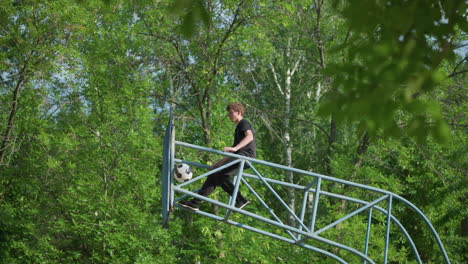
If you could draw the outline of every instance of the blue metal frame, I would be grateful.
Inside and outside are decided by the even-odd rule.
[[[169,220],[169,215],[172,210],[173,204],[173,178],[169,175],[173,175],[174,159],[173,151],[174,147],[174,142],[175,136],[173,136],[175,132],[173,126],[173,116],[172,109],[171,107],[169,119],[165,135],[163,144],[163,148],[162,181],[162,218],[163,226],[166,226]]]
[[[391,213],[394,200],[400,201],[418,214],[424,221],[436,240],[446,263],[450,263],[447,253],[436,231],[426,216],[415,206],[404,198],[390,192],[373,187],[298,169],[207,148],[175,140],[172,124],[167,127],[171,132],[166,133],[164,145],[163,172],[163,185],[169,183],[170,186],[163,186],[163,224],[167,223],[168,217],[164,218],[165,212],[169,212],[174,205],[185,210],[189,209],[177,206],[176,202],[189,196],[198,198],[226,209],[225,215],[221,217],[207,212],[199,211],[190,211],[202,215],[283,241],[323,254],[336,260],[341,263],[348,263],[334,254],[307,244],[307,240],[312,239],[347,251],[361,258],[363,263],[376,263],[368,257],[368,252],[372,222],[373,210],[378,211],[386,216],[386,227],[384,256],[383,263],[386,264],[388,259],[388,249],[390,241],[390,229],[392,224],[396,225],[409,242],[417,262],[422,263],[417,247],[404,227]],[[235,158],[231,163],[210,171],[181,184],[174,185],[172,178],[172,172],[175,162],[184,162],[195,167],[210,168],[207,165],[178,159],[174,156],[176,146],[193,149]],[[239,170],[234,180],[234,194],[226,204],[197,194],[197,190],[191,191],[184,188],[224,168],[240,162]],[[363,252],[320,236],[320,234],[341,223],[368,210],[368,220]],[[349,201],[363,206],[318,230],[315,225],[319,203],[321,196],[325,196]],[[259,181],[266,187],[297,222],[298,227],[285,225],[249,183],[251,179]],[[241,183],[245,185],[249,190],[270,214],[274,220],[243,210],[238,209],[233,205]],[[363,189],[381,195],[377,199],[370,201],[365,201],[339,194],[332,193],[321,190],[322,181],[329,181]],[[306,186],[284,182],[262,176],[255,166],[257,164],[292,172],[311,177],[312,181]],[[273,188],[270,184],[275,184],[301,190],[303,194],[302,206],[299,217],[294,212]],[[236,212],[280,228],[286,232],[290,238],[286,237],[253,227],[231,220],[230,216],[232,212]],[[309,226],[304,223],[307,205],[308,194],[313,194],[313,203]],[[248,165],[254,173],[250,174],[244,172],[244,164]],[[184,194],[174,200],[174,192]],[[387,201],[386,209],[378,205]]]

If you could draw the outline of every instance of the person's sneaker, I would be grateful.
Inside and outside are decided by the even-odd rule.
[[[179,202],[179,205],[184,207],[187,208],[194,210],[199,210],[199,204],[193,201],[194,200],[189,200],[187,201],[183,201]]]
[[[244,208],[248,203],[249,205],[249,201],[247,200],[243,201],[236,201],[235,207],[239,209],[240,209]]]

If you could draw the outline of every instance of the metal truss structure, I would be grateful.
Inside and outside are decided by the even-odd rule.
[[[435,240],[446,263],[451,263],[439,236],[427,217],[414,205],[399,195],[377,188],[315,173],[220,151],[182,142],[176,141],[172,115],[172,110],[164,141],[163,156],[162,191],[162,206],[163,226],[168,224],[170,212],[176,207],[239,227],[317,252],[333,259],[340,263],[349,263],[340,256],[315,245],[320,244],[327,248],[334,247],[348,252],[356,256],[364,263],[387,263],[388,259],[391,227],[397,227],[391,232],[400,232],[401,236],[405,238],[411,249],[417,263],[422,263],[418,249],[404,225],[392,213],[392,206],[397,202],[414,212],[423,221]],[[236,158],[237,159],[214,170],[210,170],[186,182],[176,185],[173,180],[173,170],[176,163],[184,162],[201,170],[208,169],[208,165],[175,158],[176,147]],[[196,190],[190,191],[188,187],[214,173],[227,167],[239,163],[239,168],[234,179],[234,194],[226,203],[198,195]],[[356,216],[365,222],[366,229],[363,235],[364,240],[361,249],[356,249],[337,241],[333,241],[324,234]],[[319,211],[322,202],[329,199],[333,199],[350,205],[352,211],[339,214],[337,219],[329,223],[318,223]],[[371,259],[368,254],[373,224],[385,224],[385,230],[383,259],[379,261]],[[198,198],[206,202],[214,204],[224,209],[224,215],[216,215],[202,210],[194,211],[178,206],[177,202],[189,196]],[[247,188],[250,194],[256,198],[255,203],[265,211],[264,215],[246,210],[240,210],[234,206],[238,191],[241,185]],[[272,170],[276,170],[293,173],[307,179],[303,185],[290,183],[267,177]],[[370,199],[355,198],[342,193],[329,192],[322,187],[326,184],[332,184],[360,190]],[[292,209],[279,192],[278,188],[294,189],[302,198],[302,203]],[[252,226],[233,219],[232,213],[240,214],[262,224],[257,227]],[[289,224],[276,213],[272,206],[272,202],[284,214],[293,219],[293,224]],[[269,192],[269,201],[265,200],[259,190]],[[175,199],[175,193],[182,195]],[[252,172],[247,174],[246,169]]]

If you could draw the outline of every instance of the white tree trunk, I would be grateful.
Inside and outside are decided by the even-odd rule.
[[[292,145],[290,135],[290,123],[292,114],[291,109],[292,78],[294,73],[296,69],[291,69],[291,52],[290,54],[291,39],[288,39],[288,45],[286,51],[286,56],[285,60],[288,66],[286,70],[286,74],[284,91],[285,99],[285,109],[284,130],[283,142],[284,146],[285,153],[284,154],[286,166],[291,167],[293,166],[292,155]],[[288,204],[294,213],[295,203],[295,194],[293,188],[288,188]],[[287,182],[292,183],[294,182],[294,174],[290,171],[286,171],[286,178]],[[295,224],[295,220],[291,214],[288,218],[288,224],[292,226],[296,225]],[[297,68],[297,62],[296,65]]]
[[[285,165],[289,167],[293,167],[293,161],[292,156],[293,148],[290,133],[290,124],[292,116],[291,107],[292,83],[292,79],[298,67],[302,57],[298,57],[297,59],[292,58],[291,53],[291,38],[290,38],[284,53],[284,58],[285,70],[282,74],[284,77],[284,83],[280,83],[278,76],[279,74],[271,62],[270,65],[276,87],[281,95],[284,99],[284,109],[283,132],[280,138],[284,148],[284,152],[283,156],[285,160]],[[294,211],[295,205],[295,196],[294,189],[290,188],[287,192],[287,197],[286,202],[290,208]],[[294,183],[294,174],[288,170],[285,175],[287,182]],[[290,214],[287,220],[289,225],[294,226],[295,224],[295,218]],[[294,59],[295,63],[291,63]]]

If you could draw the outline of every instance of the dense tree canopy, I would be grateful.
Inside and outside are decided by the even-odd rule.
[[[453,263],[466,263],[468,225],[465,201],[467,196],[467,48],[467,2],[462,0],[352,1],[302,0],[298,1],[228,0],[148,0],[134,1],[112,0],[2,0],[0,4],[0,199],[0,263],[278,263],[334,263],[332,259],[276,240],[177,210],[168,229],[161,227],[161,180],[162,142],[170,106],[174,107],[178,140],[217,149],[231,145],[232,126],[226,118],[225,107],[228,102],[241,101],[248,107],[246,117],[255,126],[259,158],[388,190],[410,200],[428,216],[439,233]],[[394,210],[412,228],[408,230],[419,245],[424,263],[441,263],[442,259],[429,233],[421,230],[424,224],[397,206]],[[416,263],[404,242],[391,245],[390,263]],[[346,231],[336,230],[336,238],[358,248],[353,235],[362,223],[357,220],[350,223]],[[209,164],[214,161],[212,157],[183,152],[184,158]],[[294,175],[273,173],[272,177],[294,183],[305,180]],[[323,217],[331,217],[343,208],[343,204],[330,204]],[[291,207],[297,202],[294,192],[284,192]],[[253,203],[249,210],[256,211],[259,206]],[[375,249],[370,255],[381,256]],[[225,194],[216,191],[215,198]]]

